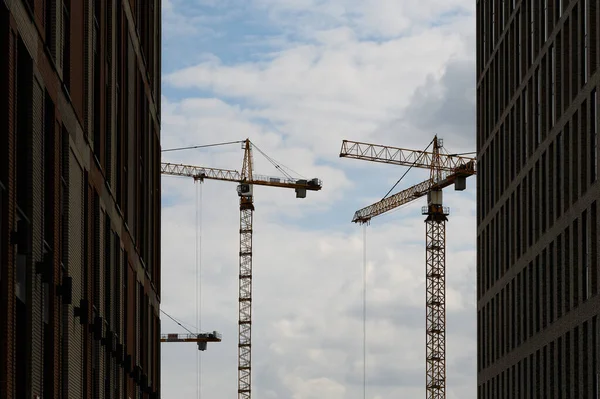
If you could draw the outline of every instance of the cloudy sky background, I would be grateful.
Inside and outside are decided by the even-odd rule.
[[[293,190],[255,186],[253,329],[253,399],[362,399],[362,346],[363,228],[350,222],[354,211],[382,198],[404,172],[402,167],[338,158],[343,138],[423,150],[437,133],[451,153],[475,150],[474,0],[462,0],[163,0],[163,59],[162,148],[250,139],[265,153],[300,175],[323,179],[323,191],[307,193],[306,199],[296,199]],[[196,185],[191,179],[163,177],[162,284],[162,310],[189,324],[196,324],[196,264],[201,265],[201,329],[221,331],[224,340],[201,354],[202,398],[229,399],[237,396],[237,356],[239,201],[234,183],[211,181]],[[423,199],[375,219],[367,229],[367,397],[372,399],[425,397],[425,227],[420,210]],[[475,178],[470,178],[466,192],[444,191],[444,202],[452,208],[447,230],[447,398],[476,398],[475,221]],[[162,391],[165,398],[196,398],[196,348],[194,344],[162,344]],[[239,144],[208,149],[163,153],[163,161],[240,170],[243,153]],[[412,169],[395,191],[427,179],[427,171]],[[264,158],[255,151],[256,173],[282,175]],[[162,333],[186,331],[163,316]],[[201,262],[196,261],[196,231],[201,231]]]

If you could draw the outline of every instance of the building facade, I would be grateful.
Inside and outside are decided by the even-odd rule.
[[[477,120],[478,183],[477,276],[478,320],[478,398],[597,398],[599,394],[599,313],[598,204],[600,200],[600,185],[598,181],[598,100],[600,40],[599,33],[600,7],[595,0],[478,0],[477,5]]]
[[[160,271],[160,67],[161,0],[0,0],[0,185],[0,398],[157,398],[160,392],[160,326],[159,315]]]

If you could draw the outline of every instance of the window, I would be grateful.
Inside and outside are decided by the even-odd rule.
[[[535,185],[536,183],[533,178],[533,170],[530,170],[528,174],[527,184],[528,194],[528,224],[527,228],[528,232],[528,248],[532,246],[534,242],[535,224],[535,212],[533,212],[534,208],[535,200]]]
[[[93,50],[93,90],[94,102],[92,119],[93,117],[93,145],[94,153],[98,160],[100,160],[101,138],[101,110],[100,106],[101,102],[101,91],[100,84],[101,78],[100,69],[101,65],[100,60],[100,48],[101,32],[100,28],[101,8],[101,4],[100,0],[95,0],[93,20],[93,30],[92,34]]]
[[[16,306],[15,341],[15,386],[15,391],[23,393],[26,392],[28,384],[27,371],[28,371],[27,360],[28,345],[27,340],[27,320],[28,318],[27,305],[20,300],[16,300]]]
[[[18,207],[24,211],[29,212],[31,201],[29,190],[32,172],[31,173],[32,165],[31,161],[32,151],[32,120],[33,116],[32,107],[33,99],[32,95],[33,91],[33,65],[32,60],[25,45],[20,38],[17,53],[16,85],[17,92],[16,96],[17,120],[16,145],[17,149],[16,158],[16,180],[17,202]],[[32,215],[25,215],[29,218]]]
[[[2,216],[3,216],[4,211],[3,210],[3,200],[5,188],[1,181],[0,182],[0,262],[3,262],[3,256],[4,250],[3,246],[4,246],[3,232],[5,231],[5,227],[4,225],[5,221]],[[0,273],[0,283],[2,280],[2,273]],[[1,313],[0,313],[1,316],[3,314]]]
[[[545,42],[548,38],[548,0],[544,0],[544,40]]]
[[[592,183],[596,181],[597,177],[598,167],[598,137],[597,114],[597,95],[595,87],[592,91],[590,99],[590,109],[591,139],[590,148],[591,152],[590,157],[590,179]]]
[[[549,369],[549,373],[548,371],[550,381],[553,381],[555,377],[555,361],[554,363],[555,355],[555,343],[554,341],[550,343],[549,356],[549,363],[548,361]]]
[[[556,193],[555,186],[555,148],[555,143],[556,142],[552,141],[549,146],[547,160],[549,165],[544,164],[545,167],[544,174],[547,180],[547,184],[546,188],[548,193],[547,200],[548,198],[548,227],[550,228],[553,226],[555,218],[555,197]]]
[[[555,94],[556,86],[555,88],[556,76],[556,69],[555,58],[556,56],[555,51],[555,47],[556,46],[552,45],[550,50],[551,62],[550,79],[551,77],[551,89],[550,87],[551,95],[550,107],[551,119],[551,126],[554,126],[556,119],[556,103]]]
[[[557,347],[557,365],[561,365],[563,364],[562,359],[563,361],[563,346],[562,344],[563,338],[561,337],[558,338]],[[557,369],[558,378],[557,379],[557,392],[562,392],[563,382],[563,374],[565,370],[564,368],[559,366]]]
[[[549,285],[549,321],[550,325],[554,320],[555,308],[555,288],[556,284],[555,277],[555,269],[556,265],[554,261],[555,261],[554,247],[554,242],[551,242],[549,246],[548,255],[548,267],[549,279],[548,277]]]
[[[592,317],[592,332],[591,336],[592,340],[592,351],[591,355],[592,361],[592,368],[594,384],[595,399],[598,399],[600,396],[600,373],[598,369],[598,337],[597,316]]]
[[[582,262],[582,269],[583,299],[586,300],[590,298],[590,268],[591,242],[590,225],[588,222],[588,217],[587,212],[588,211],[584,210],[581,217],[582,222],[581,231],[582,236],[581,241],[583,245]]]
[[[44,221],[44,239],[47,245],[53,245],[54,237],[54,185],[55,179],[54,175],[55,169],[55,126],[54,104],[47,91],[45,94],[44,115],[44,167],[43,176],[44,182],[43,187]]]
[[[582,350],[578,353],[582,353],[583,360],[582,365],[583,365],[582,374],[583,382],[583,386],[587,390],[589,386],[589,358],[590,354],[588,342],[589,341],[588,334],[589,328],[587,320],[583,324],[583,335]],[[587,392],[581,396],[587,396]]]
[[[557,165],[563,178],[563,205],[563,209],[565,212],[568,210],[570,198],[570,193],[569,188],[570,184],[570,168],[571,168],[569,147],[570,137],[570,129],[569,122],[567,122],[564,127],[564,132],[561,138],[562,144],[560,147],[562,152],[561,153],[561,157],[563,161],[562,171],[558,163]]]
[[[496,39],[495,35],[496,29],[496,15],[495,13],[496,9],[495,4],[495,0],[491,0],[491,4],[492,18],[491,17],[492,23],[491,31],[492,35],[491,40],[491,44],[492,48],[495,47]]]
[[[71,42],[70,38],[71,32],[70,26],[71,22],[70,17],[71,4],[71,0],[63,0],[62,11],[62,43],[63,81],[64,86],[68,90],[70,89],[71,73]]]
[[[530,0],[529,10],[530,20],[530,42],[529,61],[529,65],[533,64],[534,58],[535,60],[534,53],[535,38],[534,11],[534,4],[535,0]]]
[[[517,254],[519,258],[522,253],[522,242],[521,233],[523,228],[522,209],[521,198],[521,193],[522,189],[520,184],[516,190],[516,203],[517,209],[516,213],[517,217],[516,232],[516,242]]]
[[[487,59],[487,23],[483,21],[482,26],[483,31],[482,33],[482,37],[483,59],[481,60],[482,66],[482,70],[483,68]],[[483,9],[482,15],[487,16],[486,10],[487,2],[481,2]]]
[[[540,331],[541,325],[540,321],[542,314],[540,305],[542,299],[541,290],[543,275],[541,275],[540,264],[540,257],[536,255],[534,266],[535,271],[534,276],[534,282],[535,296],[533,297],[534,305],[534,312],[532,313],[534,317],[534,327],[536,333]]]
[[[135,294],[135,357],[135,366],[139,365],[141,362],[141,333],[140,335],[142,318],[141,314],[142,302],[143,288],[140,283],[136,281],[135,284],[136,289]]]
[[[558,217],[562,214],[561,199],[562,187],[562,183],[563,179],[562,176],[563,172],[562,167],[563,141],[563,137],[562,132],[559,132],[557,136],[556,153],[556,174],[557,172],[556,181],[556,195],[557,217]]]
[[[518,71],[517,76],[519,81],[521,80],[522,76],[522,39],[521,28],[522,24],[523,16],[522,8],[520,8],[518,12],[518,20],[516,24],[517,35],[518,39],[517,41],[518,53],[518,67],[517,65]]]
[[[111,221],[109,215],[105,213],[104,218],[104,263],[104,274],[103,278],[104,286],[104,314],[105,320],[108,324],[108,329],[112,331],[114,319],[113,321],[112,305],[114,294],[112,291],[112,262],[113,260],[111,251],[113,242],[112,237]]]
[[[541,143],[542,139],[542,112],[541,108],[542,106],[541,102],[542,96],[542,74],[540,68],[538,68],[535,73],[537,79],[536,102],[536,121],[535,125],[536,133],[536,144],[535,149]]]
[[[583,7],[582,12],[583,16],[582,33],[582,44],[583,48],[582,55],[583,58],[582,61],[583,84],[587,83],[588,77],[588,27],[587,8],[588,10],[587,0],[583,0]],[[594,0],[592,1],[598,1]]]
[[[16,297],[24,303],[27,303],[27,253],[20,248],[22,242],[17,243],[16,264],[16,272],[15,293]],[[17,233],[25,236],[29,236],[28,229],[27,230],[28,223],[21,212],[18,211],[16,216],[17,226]],[[31,238],[27,237],[22,240],[28,240]]]
[[[61,242],[60,249],[60,258],[63,268],[68,264],[68,220],[69,198],[68,186],[69,158],[69,134],[63,124],[61,131],[61,139],[59,160],[60,164],[59,164],[61,184],[60,199],[60,227],[59,225]]]
[[[101,295],[100,286],[100,276],[101,278],[100,269],[101,265],[100,260],[100,253],[101,249],[100,246],[102,230],[103,226],[101,222],[101,216],[103,216],[100,206],[100,201],[98,193],[94,189],[93,198],[93,214],[92,218],[93,222],[92,245],[93,251],[93,306],[98,312],[100,309],[100,299]]]
[[[127,321],[129,316],[129,298],[130,300],[129,291],[129,272],[128,253],[123,250],[122,253],[123,259],[122,257],[123,278],[122,282],[123,286],[123,326],[121,342],[125,345],[126,343],[126,338],[128,335],[128,325]],[[126,392],[127,388],[128,379],[123,377],[123,391]],[[127,348],[124,348],[124,356],[131,355],[131,347]]]
[[[524,123],[522,135],[523,139],[523,147],[524,155],[523,159],[526,160],[529,155],[528,141],[528,135],[529,129],[528,125],[529,117],[529,111],[528,92],[526,87],[523,92],[523,111],[522,111],[524,119]]]
[[[570,242],[570,233],[568,225],[564,232],[564,250],[563,254],[564,264],[564,305],[565,313],[567,313],[570,309],[571,292],[570,288],[571,282],[571,264],[570,253],[571,249]]]
[[[45,392],[52,392],[54,380],[54,349],[55,347],[52,339],[51,328],[49,321],[49,310],[50,302],[49,283],[43,283],[43,310],[44,314],[43,321],[43,364],[43,383]]]
[[[572,174],[570,182],[571,183],[572,193],[570,199],[570,204],[572,204],[577,200],[579,192],[579,182],[580,176],[578,168],[579,164],[579,141],[577,135],[579,131],[579,110],[576,110],[574,114],[572,119],[571,134],[571,153],[572,157],[571,166],[571,174]]]
[[[580,389],[579,385],[580,379],[580,343],[580,339],[579,326],[576,326],[573,331],[573,350],[574,354],[573,369],[574,373],[573,374],[573,379],[575,383],[573,384],[574,390],[574,398],[581,398],[579,390]]]
[[[55,16],[56,0],[46,0],[44,3],[44,18],[45,38],[45,42],[46,46],[50,49],[50,55],[54,60],[55,38],[54,39],[55,32],[55,23],[56,21]]]
[[[543,329],[547,327],[548,321],[548,306],[549,308],[548,292],[547,275],[548,277],[547,256],[547,251],[548,250],[544,249],[540,258],[540,262],[541,288],[542,291],[541,296],[539,291],[537,292],[538,296],[537,303],[541,302],[542,308],[542,315],[541,328]]]
[[[113,153],[112,149],[113,143],[113,132],[112,115],[113,115],[111,90],[113,77],[111,73],[112,69],[111,63],[112,61],[112,45],[113,37],[112,33],[113,23],[112,12],[113,14],[112,0],[106,6],[104,14],[104,31],[103,40],[104,44],[103,49],[104,71],[105,75],[104,84],[104,125],[103,129],[104,137],[104,168],[106,181],[112,191],[114,188],[112,183],[113,167]]]
[[[534,271],[533,262],[529,262],[527,269],[528,293],[528,299],[527,297],[528,307],[527,311],[528,317],[528,323],[527,330],[528,332],[527,337],[531,337],[533,335],[534,327],[534,320],[537,316],[534,312]]]
[[[113,242],[113,250],[112,254],[113,258],[113,282],[112,287],[113,295],[113,325],[112,329],[118,336],[122,335],[121,317],[120,316],[122,309],[122,294],[121,290],[122,272],[121,259],[122,261],[122,250],[120,247],[120,239],[117,233],[115,231],[112,238]]]
[[[581,195],[585,193],[588,187],[588,183],[590,179],[587,175],[591,175],[591,171],[588,172],[590,162],[589,158],[590,150],[586,149],[586,145],[589,141],[591,136],[591,128],[588,130],[588,115],[589,111],[587,97],[580,106],[580,117],[579,136],[580,134],[579,142],[575,144],[579,150],[580,145],[581,148],[577,157],[576,156],[578,167],[579,165],[578,176],[580,181]]]
[[[590,247],[591,255],[591,266],[591,287],[592,295],[596,295],[598,292],[598,276],[597,253],[597,248],[598,244],[597,239],[597,208],[596,201],[594,201],[591,206],[591,218],[590,223],[591,227],[590,232],[590,237],[591,249]]]
[[[559,235],[556,240],[556,286],[557,290],[556,294],[556,298],[557,318],[561,317],[563,313],[562,311],[563,307],[563,299],[564,277],[563,272],[564,268],[562,243],[562,237],[563,236]]]

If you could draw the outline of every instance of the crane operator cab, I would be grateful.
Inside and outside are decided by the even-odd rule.
[[[252,197],[253,193],[253,188],[252,184],[242,183],[238,185],[237,190],[239,196],[242,197]]]

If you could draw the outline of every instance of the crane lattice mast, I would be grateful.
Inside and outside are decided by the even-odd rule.
[[[316,192],[322,188],[322,181],[316,178],[310,179],[294,179],[289,176],[284,178],[258,175],[253,173],[252,143],[247,139],[243,142],[244,156],[242,171],[212,168],[170,163],[161,163],[161,173],[166,175],[190,177],[199,180],[209,179],[235,182],[239,183],[237,189],[240,200],[239,285],[238,344],[238,399],[251,399],[251,372],[252,356],[251,352],[252,342],[252,257],[253,248],[252,243],[254,206],[253,201],[253,185],[296,189],[296,198],[305,198],[307,190]]]
[[[252,156],[250,142],[246,141],[245,146],[244,159],[242,171],[242,182],[238,188],[238,192],[240,196],[240,220],[239,265],[239,301],[238,364],[238,398],[243,399],[249,399],[251,395],[251,339],[252,317],[252,246],[253,214],[254,210],[252,188],[246,182],[252,181]]]
[[[445,303],[445,229],[450,209],[443,206],[442,189],[454,183],[456,190],[464,190],[467,177],[475,174],[475,159],[454,155],[448,155],[440,153],[443,143],[436,135],[433,140],[433,152],[411,150],[343,140],[340,157],[344,157],[405,166],[425,168],[431,170],[429,179],[362,209],[356,212],[352,221],[361,224],[368,223],[372,218],[410,202],[427,194],[427,206],[422,208],[422,214],[426,215],[426,389],[426,399],[445,399],[446,383],[446,343],[445,332],[446,328]]]

